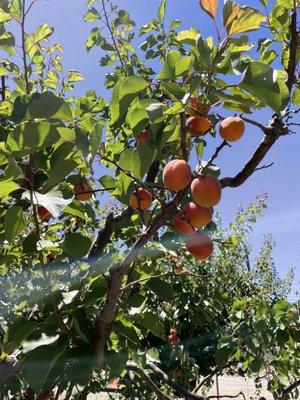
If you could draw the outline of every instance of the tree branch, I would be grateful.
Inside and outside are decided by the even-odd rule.
[[[288,76],[287,81],[286,83],[290,93],[291,93],[293,86],[295,82],[295,73],[297,65],[297,50],[298,46],[297,39],[298,35],[297,28],[297,12],[296,1],[294,0],[294,5],[293,10],[291,15],[290,28],[290,40],[289,47],[290,51],[288,64],[287,71]]]
[[[189,391],[175,381],[170,377],[163,371],[153,363],[151,362],[147,362],[147,367],[153,371],[165,384],[172,388],[177,392],[184,398],[188,400],[205,400],[205,397],[203,397]]]
[[[120,62],[122,68],[126,76],[128,76],[128,72],[126,66],[119,50],[119,48],[116,42],[116,41],[109,19],[105,5],[105,0],[101,0],[102,7],[106,25],[108,29],[111,36],[112,42]]]
[[[24,76],[26,93],[29,94],[29,88],[28,73],[27,56],[25,46],[25,26],[26,10],[25,12],[26,4],[26,0],[23,0],[22,7],[22,12],[21,29],[22,49],[22,54],[24,70]]]
[[[188,161],[188,154],[187,143],[186,126],[186,122],[185,113],[183,112],[180,113],[181,131],[181,143],[182,159],[186,161]]]
[[[138,238],[130,251],[114,270],[109,279],[105,304],[97,317],[94,338],[94,352],[97,358],[99,366],[102,366],[104,362],[104,352],[107,340],[114,321],[123,278],[128,273],[130,266],[138,257],[143,247],[157,232],[161,227],[165,225],[168,219],[176,210],[179,202],[185,193],[184,190],[177,193],[171,202],[165,206],[160,215],[158,215],[144,233]]]
[[[171,398],[163,393],[150,378],[143,370],[143,369],[138,366],[134,363],[133,362],[129,362],[126,364],[126,368],[131,371],[137,372],[142,375],[143,378],[146,384],[157,396],[159,400],[171,400]]]
[[[281,400],[285,400],[289,394],[299,386],[300,386],[300,380],[295,381],[294,383],[284,390],[283,391],[281,396]]]

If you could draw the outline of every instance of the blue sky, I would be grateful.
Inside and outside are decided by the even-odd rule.
[[[300,249],[299,245],[300,229],[300,212],[299,203],[300,191],[298,167],[299,147],[300,143],[298,135],[291,135],[280,139],[265,159],[265,163],[275,162],[273,167],[256,173],[241,187],[236,189],[224,189],[223,194],[223,199],[218,209],[221,213],[225,222],[232,220],[238,205],[246,205],[255,200],[256,196],[262,193],[267,193],[269,197],[268,208],[264,218],[256,225],[255,231],[250,238],[250,242],[256,250],[261,243],[263,233],[271,232],[277,243],[277,248],[274,253],[275,263],[283,276],[290,265],[295,265],[298,283],[300,274]],[[64,48],[64,65],[66,69],[76,69],[82,72],[86,80],[78,85],[77,93],[82,93],[91,88],[96,90],[99,95],[105,95],[103,81],[106,70],[99,67],[99,61],[101,54],[98,50],[87,53],[84,47],[91,25],[84,22],[82,16],[86,11],[86,0],[40,0],[32,10],[28,19],[27,30],[32,32],[40,22],[46,22],[55,28],[54,40],[61,43]],[[230,176],[238,172],[262,138],[261,132],[249,125],[242,140],[234,144],[231,149],[226,149],[217,161],[222,168],[222,175]],[[197,0],[187,0],[183,2],[176,0],[169,0],[167,8],[168,18],[174,18],[181,19],[185,28],[194,26],[200,30],[205,37],[215,33],[213,24],[200,9],[199,5]],[[116,3],[128,10],[132,17],[139,25],[143,25],[153,17],[160,1],[154,0],[120,0]],[[254,114],[253,118],[264,123],[271,118],[272,111],[268,109]],[[239,4],[261,8],[261,3],[257,0],[250,0]],[[255,42],[257,38],[255,33],[251,33],[251,38]]]

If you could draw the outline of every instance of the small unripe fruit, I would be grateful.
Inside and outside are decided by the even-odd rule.
[[[44,221],[48,221],[52,218],[52,214],[44,207],[42,206],[38,206],[38,210],[37,211],[40,218]]]
[[[187,250],[188,250],[190,254],[199,260],[203,260],[207,258],[212,254],[213,250],[213,242],[210,237],[203,233],[198,233],[196,234],[188,237],[186,243]]]
[[[133,209],[138,210],[146,210],[151,206],[153,199],[152,194],[147,190],[143,188],[138,188],[130,197],[130,204]]]
[[[88,182],[89,181],[83,180],[81,182],[77,183],[74,187],[75,199],[81,201],[91,200],[93,194],[91,190],[91,188]]]
[[[243,120],[241,118],[237,117],[228,117],[221,122],[219,132],[221,137],[225,140],[231,142],[237,141],[238,140],[243,136],[245,128],[245,124]]]
[[[191,169],[189,165],[186,161],[177,159],[173,160],[166,165],[163,171],[163,178],[164,186],[169,189],[174,191],[178,191],[182,190],[188,186],[191,180],[192,176]]]
[[[219,181],[216,177],[211,175],[207,175],[207,176],[196,178],[192,181],[191,186],[191,193],[193,198],[196,203],[203,207],[208,207],[206,208],[212,207],[219,203],[221,196],[221,185]]]
[[[140,132],[136,137],[138,144],[141,144],[150,140],[150,134],[149,132],[145,130],[145,131]]]
[[[195,234],[195,230],[194,230],[192,225],[188,222],[183,214],[184,213],[177,213],[173,220],[173,224],[176,230],[180,233],[184,235],[191,235]]]
[[[208,118],[202,117],[192,116],[187,119],[186,125],[188,130],[191,134],[192,137],[204,135],[206,133],[212,128],[212,124]]]
[[[206,208],[192,202],[188,202],[183,208],[184,214],[185,214],[185,218],[189,224],[191,224],[193,227],[198,229],[203,227],[209,223],[211,221],[212,217],[212,209],[210,208]]]

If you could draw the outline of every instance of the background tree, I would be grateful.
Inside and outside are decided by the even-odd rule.
[[[97,24],[87,39],[87,49],[99,47],[107,53],[101,60],[101,66],[111,66],[106,78],[106,89],[113,89],[109,103],[92,91],[81,97],[67,94],[83,76],[74,69],[64,74],[61,62],[62,47],[49,41],[54,29],[44,23],[33,33],[27,33],[26,18],[36,1],[4,0],[0,7],[0,47],[9,55],[1,64],[2,83],[0,163],[1,231],[1,275],[5,289],[2,300],[2,341],[1,382],[4,395],[56,397],[65,389],[67,398],[99,390],[113,377],[122,377],[123,390],[163,399],[177,393],[187,399],[200,397],[191,391],[200,375],[211,375],[215,370],[243,362],[245,373],[259,373],[265,369],[276,397],[294,394],[299,382],[299,358],[297,354],[297,308],[281,301],[287,290],[270,269],[270,241],[266,242],[255,269],[248,271],[240,266],[248,260],[249,248],[245,245],[246,223],[260,213],[262,204],[239,215],[228,238],[212,219],[213,207],[220,199],[222,188],[241,186],[255,171],[269,167],[261,163],[271,147],[295,125],[299,106],[297,2],[277,1],[268,15],[228,0],[224,5],[222,35],[218,29],[216,38],[205,38],[194,28],[178,32],[179,20],[165,26],[166,1],[162,1],[155,18],[137,32],[145,38],[141,48],[146,54],[141,58],[134,47],[135,24],[126,12],[106,1],[89,1],[85,21]],[[263,135],[261,143],[235,176],[219,178],[221,171],[215,164],[218,156],[243,134],[245,123],[259,127]],[[257,345],[258,363],[253,363],[254,352],[246,338],[259,329],[254,318],[261,318],[271,311],[263,326],[269,337]],[[201,348],[194,336],[209,332],[212,348],[201,368],[197,363]],[[259,29],[263,24],[270,31],[267,38],[261,38],[256,52],[245,32]],[[269,122],[264,123],[245,116],[256,109],[269,106],[274,112]],[[217,1],[200,1],[200,5],[213,21],[216,17]],[[203,150],[208,142],[217,144],[208,161],[203,161]],[[284,365],[281,370],[288,375],[285,381],[273,372],[278,357]],[[276,323],[285,331],[283,339],[270,333]],[[103,207],[101,194],[106,192],[116,200]],[[21,33],[19,44],[9,29],[14,23]],[[186,368],[182,371],[171,364],[177,356]],[[221,115],[222,108],[236,112],[228,119]],[[197,154],[198,166],[188,164],[191,154]],[[191,336],[186,344],[180,345],[180,334]],[[283,308],[290,317],[282,320],[277,311]],[[291,369],[287,369],[287,353],[294,359]],[[178,272],[180,259],[189,268]],[[214,258],[195,262],[191,257],[202,260],[211,255],[214,246]],[[183,310],[193,303],[186,320]],[[160,72],[155,71],[154,58],[160,63]],[[272,355],[263,357],[272,342]],[[165,351],[171,346],[174,350],[168,359]],[[264,314],[257,314],[256,307],[265,307]],[[237,72],[242,73],[240,82],[233,76]],[[139,377],[133,382],[129,370]]]

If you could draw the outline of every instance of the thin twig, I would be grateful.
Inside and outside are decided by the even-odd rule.
[[[273,162],[269,164],[264,164],[263,166],[255,168],[254,172],[255,171],[259,171],[260,170],[269,168],[273,166],[274,164]]]
[[[28,73],[27,56],[25,46],[25,20],[26,14],[25,10],[26,4],[26,0],[23,0],[22,7],[22,13],[21,28],[22,48],[22,55],[24,70],[24,76],[26,93],[29,94],[29,88]]]
[[[186,126],[186,122],[185,113],[183,112],[184,113],[180,113],[181,131],[181,143],[182,159],[186,161],[188,161],[188,154],[187,143],[187,139],[186,130],[187,132]]]
[[[107,12],[105,5],[105,0],[101,0],[102,7],[104,15],[105,21],[106,21],[106,25],[110,33],[113,44],[118,57],[121,64],[122,69],[123,69],[126,76],[128,76],[128,74],[126,66],[120,52],[115,38],[114,33],[110,24],[109,18]]]

